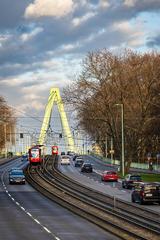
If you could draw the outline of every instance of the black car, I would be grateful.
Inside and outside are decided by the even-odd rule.
[[[68,150],[67,155],[72,156],[74,156],[75,153],[73,151],[69,151]]]
[[[122,180],[122,187],[125,188],[130,188],[131,189],[135,187],[137,183],[142,182],[142,179],[140,175],[138,174],[130,174],[126,175],[126,176],[124,180]]]
[[[143,204],[147,202],[156,202],[160,204],[160,184],[154,183],[139,183],[132,192],[131,197],[131,201],[133,202],[137,202],[141,204]]]
[[[78,157],[75,162],[75,165],[73,166],[77,167],[81,167],[83,165],[84,161],[83,159]]]
[[[83,163],[83,164],[81,168],[81,172],[93,172],[93,168],[91,163]]]
[[[14,171],[10,171],[9,176],[9,183],[12,184],[17,183],[21,184],[25,184],[25,176],[23,172],[23,170],[12,170]]]
[[[72,160],[75,161],[77,157],[80,157],[80,155],[77,155],[77,154],[73,156]]]

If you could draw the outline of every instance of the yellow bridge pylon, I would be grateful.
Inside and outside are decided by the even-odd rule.
[[[51,88],[50,90],[50,94],[48,100],[45,110],[44,120],[43,121],[40,133],[39,140],[39,144],[43,145],[44,144],[46,139],[47,131],[49,129],[52,112],[54,102],[55,103],[57,104],[60,115],[61,122],[63,131],[65,138],[66,143],[68,147],[66,148],[70,151],[75,151],[75,146],[73,138],[68,122],[67,117],[65,112],[64,107],[60,94],[59,88]]]

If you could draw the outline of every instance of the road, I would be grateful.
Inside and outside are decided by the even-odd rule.
[[[32,239],[37,240],[48,240],[52,239],[59,240],[85,240],[83,239],[92,240],[116,240],[120,239],[116,237],[84,219],[74,214],[66,209],[51,201],[42,195],[34,189],[28,184],[24,185],[8,185],[8,170],[12,167],[18,166],[22,167],[26,163],[19,160],[15,161],[15,160],[0,167],[0,174],[1,178],[0,189],[0,199],[1,203],[0,208],[0,227],[1,239],[6,240],[19,240],[23,239],[28,240]]]
[[[72,160],[70,166],[64,166],[59,165],[61,171],[68,176],[79,182],[80,182],[85,185],[96,190],[110,195],[113,196],[113,200],[114,202],[114,198],[119,198],[126,201],[131,202],[131,194],[132,190],[128,189],[123,189],[121,185],[121,179],[117,182],[102,182],[101,179],[101,175],[104,170],[115,170],[114,167],[108,166],[109,165],[103,163],[99,160],[97,160],[93,157],[89,156],[83,156],[85,160],[93,164],[93,173],[82,173],[80,172],[80,168],[74,167],[74,163]],[[157,212],[160,212],[160,207],[157,203],[153,204],[143,205],[143,207],[153,210]]]

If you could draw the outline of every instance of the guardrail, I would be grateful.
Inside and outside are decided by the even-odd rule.
[[[116,166],[120,166],[120,160],[112,160],[108,158],[102,157],[102,156],[91,153],[90,155],[99,159],[100,160],[101,160],[107,164],[116,165]],[[142,163],[132,162],[130,167],[133,168],[138,169],[149,170],[149,164],[147,163]],[[160,172],[160,164],[153,163],[153,171],[157,171]]]

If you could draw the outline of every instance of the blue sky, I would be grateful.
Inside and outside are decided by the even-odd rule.
[[[118,50],[123,47],[131,48],[139,51],[143,51],[159,50],[160,44],[160,0],[58,0],[0,0],[0,94],[7,100],[8,104],[14,106],[20,110],[16,113],[21,116],[21,111],[32,115],[43,116],[44,109],[49,93],[50,87],[58,87],[62,90],[67,84],[71,83],[81,70],[81,63],[87,53],[99,49],[106,48],[112,51]],[[35,123],[36,127],[40,124]],[[22,125],[24,120],[22,117]]]

